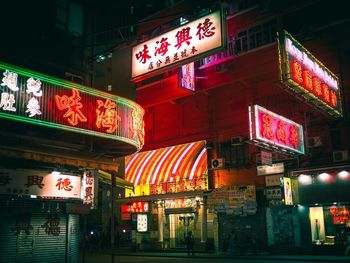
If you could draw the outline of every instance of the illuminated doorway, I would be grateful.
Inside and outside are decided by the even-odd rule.
[[[195,214],[193,213],[187,213],[185,214],[169,214],[169,220],[170,242],[170,248],[186,248],[185,237],[189,231],[192,231],[193,235],[195,233],[194,229],[195,223]]]

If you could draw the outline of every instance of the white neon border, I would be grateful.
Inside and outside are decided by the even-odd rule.
[[[291,150],[291,151],[303,154],[305,153],[304,148],[304,136],[303,129],[302,125],[301,125],[290,120],[282,116],[272,112],[258,105],[254,105],[254,109],[255,127],[255,135],[256,139],[263,141],[269,144],[276,145],[282,148]],[[301,138],[300,140],[301,148],[302,150],[295,149],[288,146],[264,138],[260,136],[259,124],[258,115],[258,110],[265,112],[272,116],[284,121],[292,125],[294,125],[298,127],[298,131],[300,131]]]

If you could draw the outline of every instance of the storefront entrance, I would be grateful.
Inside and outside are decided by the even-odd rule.
[[[193,213],[188,213],[184,214],[169,214],[169,220],[170,248],[186,248],[185,238],[188,232],[191,231],[194,233],[195,218],[195,214]]]

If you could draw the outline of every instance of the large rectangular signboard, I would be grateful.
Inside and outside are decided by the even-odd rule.
[[[158,72],[166,70],[176,65],[189,63],[210,52],[212,53],[225,46],[226,38],[226,34],[221,11],[218,11],[208,14],[196,20],[180,26],[168,32],[139,44],[132,48],[132,72],[131,76],[133,81],[138,81],[146,74]]]
[[[304,154],[304,145],[303,128],[301,125],[294,122],[282,116],[272,112],[258,105],[254,105],[253,107],[249,107],[250,131],[250,139],[255,142],[259,143],[267,148],[274,148],[291,153]]]
[[[342,112],[339,81],[338,77],[333,73],[318,60],[305,48],[299,43],[289,34],[284,30],[278,37],[280,62],[281,80],[284,85],[296,95],[303,98],[307,102],[315,106],[319,109],[335,117],[342,117]]]

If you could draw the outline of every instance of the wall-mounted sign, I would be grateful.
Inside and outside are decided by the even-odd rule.
[[[263,151],[262,149],[261,154],[261,164],[263,165],[267,165],[271,166],[272,164],[272,154],[271,152]]]
[[[273,148],[292,153],[304,154],[304,147],[303,128],[301,125],[294,122],[282,116],[267,110],[264,108],[257,105],[252,106],[254,107],[249,107],[250,131],[250,139],[260,145],[267,148]]]
[[[338,77],[327,68],[289,34],[285,31],[278,36],[280,62],[281,80],[289,90],[291,90],[297,95],[304,98],[309,103],[335,117],[342,117],[342,111],[339,82]]]
[[[20,68],[0,63],[0,117],[35,124],[107,138],[116,140],[120,140],[133,145],[140,149],[142,148],[144,141],[144,124],[143,119],[144,111],[141,106],[129,100],[92,89]]]
[[[134,213],[142,213],[149,212],[149,203],[147,202],[143,202],[139,201],[141,202],[132,202],[131,207],[131,212]]]
[[[257,174],[258,176],[265,175],[279,174],[283,174],[284,172],[284,163],[276,163],[271,165],[263,165],[257,166]]]
[[[183,88],[190,91],[195,91],[195,75],[194,62],[184,65],[181,66],[179,72],[179,84],[180,88]]]
[[[95,199],[95,181],[94,172],[90,170],[84,172],[82,183],[82,191],[81,198],[83,199],[83,203],[91,206],[91,208],[94,208],[95,206],[94,197]]]
[[[291,178],[285,177],[283,178],[284,188],[284,200],[286,205],[293,205],[292,191],[292,187]]]
[[[222,15],[220,11],[217,11],[210,14],[208,14],[196,20],[180,26],[166,33],[134,46],[132,50],[132,79],[136,81],[146,74],[162,71],[166,70],[174,66],[191,62],[204,55],[208,55],[209,51],[212,53],[225,46],[226,40],[226,32],[223,25],[224,25]]]
[[[0,194],[15,195],[32,195],[40,197],[59,198],[81,198],[81,177],[79,176],[66,175],[58,172],[47,173],[42,171],[12,169],[11,169],[0,169]]]
[[[137,231],[140,232],[147,232],[148,228],[148,218],[147,214],[137,214]]]

